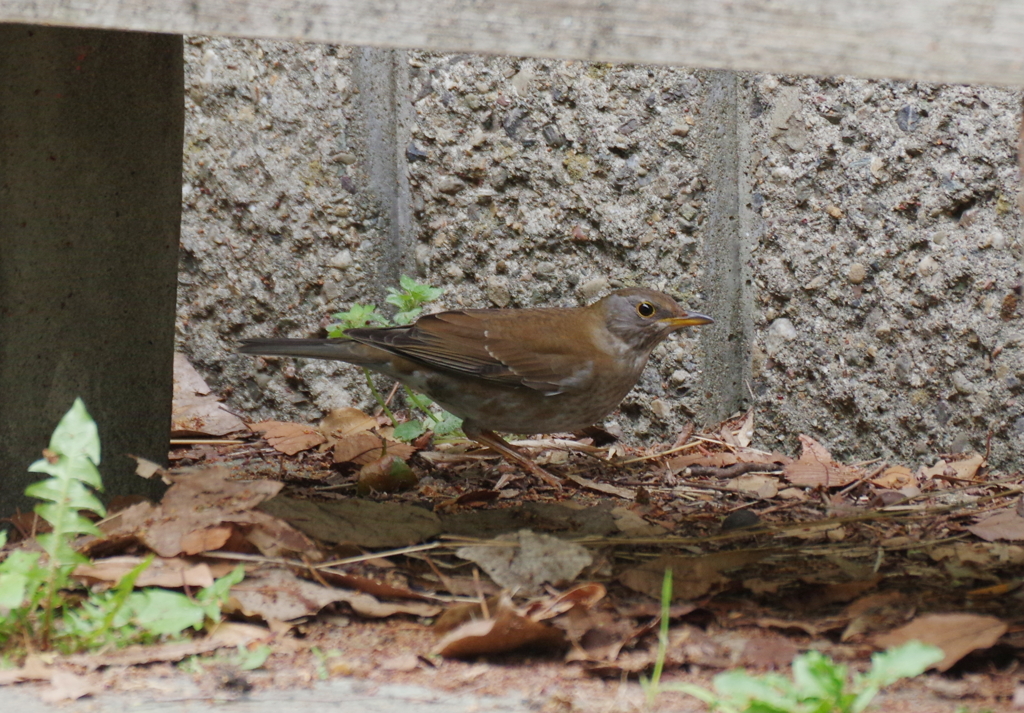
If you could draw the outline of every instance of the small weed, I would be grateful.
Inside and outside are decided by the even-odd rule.
[[[427,419],[413,419],[399,424],[374,383],[369,370],[363,368],[365,378],[372,395],[383,411],[395,426],[394,437],[400,441],[411,442],[430,429],[436,437],[461,436],[461,420],[438,406],[427,397],[416,393],[405,387],[406,399],[409,404],[423,413]],[[400,289],[391,288],[385,301],[397,307],[398,311],[393,318],[393,325],[409,324],[420,316],[426,304],[435,300],[443,293],[443,289],[421,283],[403,274],[400,278]],[[391,322],[372,305],[366,305],[355,303],[348,310],[331,316],[339,322],[328,327],[328,336],[332,338],[343,338],[345,330],[370,326],[392,326]]]
[[[661,602],[661,617],[655,666],[650,679],[641,678],[641,685],[646,695],[648,707],[652,707],[660,691],[680,691],[704,701],[711,709],[732,713],[858,713],[865,710],[881,689],[903,678],[916,677],[945,656],[941,649],[914,641],[874,655],[869,672],[849,677],[847,667],[815,651],[799,655],[792,662],[792,678],[779,674],[752,675],[744,670],[725,671],[713,679],[714,692],[686,682],[661,685],[660,680],[667,651],[669,608],[672,592],[671,570],[667,570],[663,582]]]
[[[97,427],[79,398],[56,427],[43,459],[33,463],[29,470],[51,476],[26,487],[26,494],[45,501],[35,507],[35,512],[52,526],[52,531],[35,537],[43,552],[15,550],[0,565],[0,647],[15,641],[43,650],[54,648],[64,653],[155,641],[159,638],[180,636],[187,628],[202,629],[209,621],[218,621],[231,586],[242,579],[245,570],[240,566],[191,598],[181,593],[155,588],[135,590],[133,585],[154,557],[138,565],[107,592],[83,592],[70,576],[76,566],[90,561],[72,548],[73,539],[82,534],[103,535],[83,513],[104,514],[104,508],[92,491],[103,489],[99,473],[100,449]],[[0,532],[0,547],[7,536]]]

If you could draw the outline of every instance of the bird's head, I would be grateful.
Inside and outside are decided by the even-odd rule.
[[[673,332],[685,327],[711,324],[714,320],[703,314],[687,311],[673,299],[664,293],[640,288],[617,290],[591,306],[602,314],[607,329],[632,349],[646,354]]]

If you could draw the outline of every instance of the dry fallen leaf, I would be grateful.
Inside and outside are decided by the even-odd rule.
[[[340,408],[331,411],[319,424],[319,432],[330,440],[338,440],[352,435],[369,431],[375,428],[380,424],[376,418],[354,408]]]
[[[526,595],[537,593],[545,583],[557,585],[572,582],[584,568],[592,564],[592,557],[585,547],[548,535],[535,533],[529,530],[522,530],[514,535],[505,535],[486,543],[461,547],[454,553],[460,558],[475,562],[498,584],[504,588],[517,590]]]
[[[287,455],[294,455],[300,452],[317,446],[325,442],[326,438],[312,426],[305,424],[275,421],[265,421],[248,426],[252,431],[263,434],[266,441],[276,450]]]
[[[631,537],[655,537],[668,534],[667,530],[661,525],[650,523],[635,512],[626,507],[615,507],[610,512],[615,520],[616,529],[624,535]]]
[[[618,581],[631,589],[660,599],[665,569],[671,569],[673,578],[673,599],[695,599],[730,581],[722,572],[756,562],[771,554],[770,550],[725,552],[696,557],[663,556],[627,570],[618,577]]]
[[[245,430],[244,422],[226,409],[210,392],[209,387],[183,354],[176,352],[174,357],[171,437],[180,437],[192,435],[221,436]]]
[[[171,588],[191,587],[202,588],[213,585],[214,575],[207,563],[196,563],[180,558],[162,558],[158,557],[140,574],[135,583],[136,588],[151,586]],[[88,583],[103,581],[117,583],[126,574],[143,562],[145,558],[137,556],[120,556],[94,560],[88,564],[78,565],[73,572],[73,576]],[[228,564],[227,569],[232,569]]]
[[[891,632],[874,637],[872,643],[879,648],[890,648],[915,640],[941,648],[946,654],[945,658],[934,666],[937,670],[944,672],[973,650],[992,647],[1007,630],[1007,625],[996,617],[967,613],[954,613],[952,614],[926,614]]]
[[[308,535],[330,543],[352,543],[362,547],[375,548],[399,547],[416,544],[436,535],[443,530],[437,514],[413,505],[394,503],[379,503],[367,500],[354,499],[331,502],[316,502],[279,496],[262,504],[261,509],[291,524]]]
[[[871,483],[878,487],[896,490],[914,483],[914,476],[908,467],[898,465],[887,468],[877,477],[870,480]]]
[[[799,459],[785,466],[784,473],[786,479],[795,484],[806,487],[822,487],[829,488],[842,487],[858,479],[862,474],[855,468],[838,463],[832,457],[828,450],[812,438],[802,434],[798,436],[802,445],[802,452]]]
[[[396,614],[411,614],[415,616],[434,616],[442,610],[439,606],[418,601],[407,601],[399,603],[382,602],[371,595],[355,591],[329,588],[297,577],[288,569],[276,567],[260,569],[232,588],[231,597],[237,601],[246,616],[256,615],[267,621],[273,620],[284,621],[315,614],[327,604],[341,602],[348,604],[354,612],[363,616],[376,618],[387,617]]]
[[[234,480],[229,470],[217,466],[168,474],[173,483],[159,505],[138,502],[100,523],[99,527],[109,539],[136,537],[162,557],[172,557],[182,554],[194,554],[221,546],[234,534],[238,533],[268,556],[278,556],[286,551],[299,552],[314,560],[322,559],[319,550],[301,533],[263,512],[252,509],[281,490],[283,483],[268,480],[250,481]]]
[[[447,633],[435,647],[434,652],[449,658],[465,658],[487,654],[507,653],[527,646],[542,648],[561,648],[565,643],[565,636],[561,630],[522,615],[506,601],[496,602],[497,609],[491,618],[473,620],[461,625]]]
[[[991,513],[973,525],[967,526],[967,530],[986,541],[1005,540],[1017,541],[1024,540],[1024,518],[1017,514],[1016,509],[1008,508]]]
[[[778,481],[774,478],[758,474],[745,474],[729,480],[726,486],[727,489],[751,494],[763,499],[767,499],[774,498],[778,493]]]

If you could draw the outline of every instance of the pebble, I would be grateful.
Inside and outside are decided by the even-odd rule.
[[[601,276],[589,280],[579,287],[580,294],[589,302],[609,289],[610,282],[607,277]]]
[[[488,299],[498,307],[501,308],[507,307],[511,301],[511,293],[504,278],[492,277],[487,278],[487,293]]]
[[[437,183],[437,188],[440,192],[448,194],[454,194],[462,190],[466,185],[458,178],[451,176],[444,176]]]
[[[330,262],[330,266],[342,270],[349,268],[353,265],[354,261],[351,251],[347,249],[343,249],[334,255]]]
[[[791,320],[787,318],[780,318],[773,321],[768,330],[766,340],[766,351],[770,357],[778,354],[786,342],[794,340],[797,336],[797,332]]]
[[[862,263],[854,263],[849,267],[847,275],[849,282],[855,285],[858,285],[864,282],[867,276],[867,269]]]
[[[672,372],[670,379],[674,384],[681,385],[691,381],[692,375],[686,369],[679,369]]]
[[[672,405],[663,399],[656,398],[651,401],[650,407],[652,411],[659,420],[664,421],[669,421],[672,415]]]
[[[940,265],[932,256],[926,256],[918,263],[917,270],[918,275],[922,277],[928,277],[933,275],[938,272]]]

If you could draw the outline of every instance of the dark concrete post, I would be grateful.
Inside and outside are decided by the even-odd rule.
[[[48,443],[50,432],[78,395],[98,422],[103,450],[103,472],[107,495],[144,491],[153,487],[134,475],[128,452],[162,461],[166,457],[169,429],[183,129],[183,61],[181,36],[0,24],[0,515],[31,504],[22,494],[25,485],[38,477],[25,471]]]

